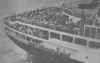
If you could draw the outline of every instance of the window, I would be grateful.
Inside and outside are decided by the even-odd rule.
[[[40,36],[39,32],[40,34],[40,30],[37,28],[32,28],[32,32],[33,36],[40,37],[39,34]]]
[[[32,38],[32,46],[36,48],[41,48],[41,46],[42,40],[40,40]]]
[[[100,48],[100,43],[99,42],[91,41],[89,43],[89,47],[92,48]]]
[[[60,34],[54,33],[55,32],[50,32],[50,38],[51,38],[59,39],[60,41]]]
[[[93,24],[93,20],[87,19],[89,20],[85,21],[85,24],[88,25],[92,25]]]
[[[100,29],[97,29],[97,33],[99,33],[100,35]]]
[[[91,28],[91,37],[94,38],[95,38],[96,32],[96,28]]]
[[[48,31],[42,30],[40,30],[39,35],[41,38],[48,40],[49,39],[49,35]]]
[[[32,38],[32,42],[35,43],[42,43],[42,40]]]
[[[39,37],[40,38],[48,40],[49,39],[49,35],[48,31],[47,31],[40,29],[36,28],[32,28],[32,32],[33,36]]]
[[[97,29],[96,38],[99,39],[100,39],[100,29]]]
[[[73,41],[73,37],[65,35],[62,35],[62,40],[65,41],[72,42]]]
[[[87,41],[84,39],[79,38],[75,38],[75,43],[78,44],[86,46],[87,45]]]
[[[88,37],[90,36],[90,28],[89,27],[85,27],[85,36]]]

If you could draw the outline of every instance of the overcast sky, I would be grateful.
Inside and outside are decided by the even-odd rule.
[[[65,2],[71,4],[68,2],[81,1],[87,3],[88,1],[92,1],[90,0],[0,0],[0,11],[5,11],[15,9],[19,10],[22,9],[29,8],[33,8],[38,7],[44,5],[44,6],[53,5],[58,3],[62,1],[67,1]],[[74,3],[73,2],[73,4],[74,4]]]

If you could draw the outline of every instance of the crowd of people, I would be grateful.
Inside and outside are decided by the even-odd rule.
[[[71,18],[67,15],[62,13],[64,13],[64,12],[68,14],[71,14],[72,16],[71,9],[69,12],[69,9],[66,9],[58,7],[50,7],[46,8],[43,8],[35,10],[26,11],[21,13],[17,13],[11,16],[6,17],[5,19],[8,20],[14,21],[18,21],[26,23],[33,25],[37,25],[43,27],[48,28],[59,31],[73,34],[80,35],[81,31],[81,27],[82,29],[81,24],[81,23],[83,20],[76,23],[72,22],[69,18]],[[85,18],[88,20],[84,21],[84,25],[89,25],[93,24],[93,20],[89,19],[91,18]],[[22,26],[23,30],[25,27],[25,29],[29,29],[29,32],[31,32],[31,28],[27,28],[27,26]],[[5,24],[9,25],[10,27],[12,26],[8,24],[6,20],[5,23]],[[20,27],[18,24],[17,28]],[[40,33],[36,33],[34,34],[38,34]],[[15,25],[14,27],[16,28]],[[85,30],[84,31],[86,34]],[[23,32],[25,32],[24,30]],[[84,34],[83,36],[85,36]]]
[[[16,23],[12,25],[13,26],[11,27],[17,31],[24,33],[29,35],[34,36],[48,40],[49,35],[48,31],[42,30],[37,28],[33,28],[26,25],[18,24],[20,23]]]
[[[78,28],[80,27],[77,25],[77,22],[76,24],[72,22],[69,22],[70,20],[68,15],[63,14],[64,12],[72,15],[70,11],[67,9],[62,8],[58,7],[47,7],[49,8],[44,8],[40,9],[27,11],[20,13],[13,14],[12,16],[9,16],[10,21],[14,22],[12,21],[18,21],[27,23],[33,25],[37,25],[52,29],[65,32],[69,33],[73,33],[71,34],[75,33],[76,30],[74,30],[75,27]]]

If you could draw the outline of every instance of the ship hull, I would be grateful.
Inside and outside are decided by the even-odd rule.
[[[34,62],[37,63],[82,63],[84,62],[77,61],[72,59],[68,57],[64,57],[63,55],[59,55],[55,53],[56,54],[53,54],[49,52],[42,50],[38,48],[33,47],[30,45],[28,45],[13,37],[9,35],[7,36],[18,46],[23,49],[27,52],[32,55],[30,62],[31,61],[34,63]]]

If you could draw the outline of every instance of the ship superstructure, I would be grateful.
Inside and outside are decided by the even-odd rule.
[[[100,53],[100,23],[97,23],[100,21],[94,16],[90,18],[94,18],[94,20],[89,19],[85,17],[79,16],[80,17],[74,16],[73,15],[73,11],[72,13],[71,9],[60,7],[47,7],[49,8],[45,8],[34,10],[29,11],[15,14],[11,16],[4,18],[5,28],[7,35],[10,36],[14,37],[19,40],[28,45],[31,45],[32,47],[41,48],[39,49],[43,48],[47,51],[50,50],[54,52],[57,52],[59,55],[62,54],[69,56],[72,59],[79,61],[83,63],[99,63]]]

